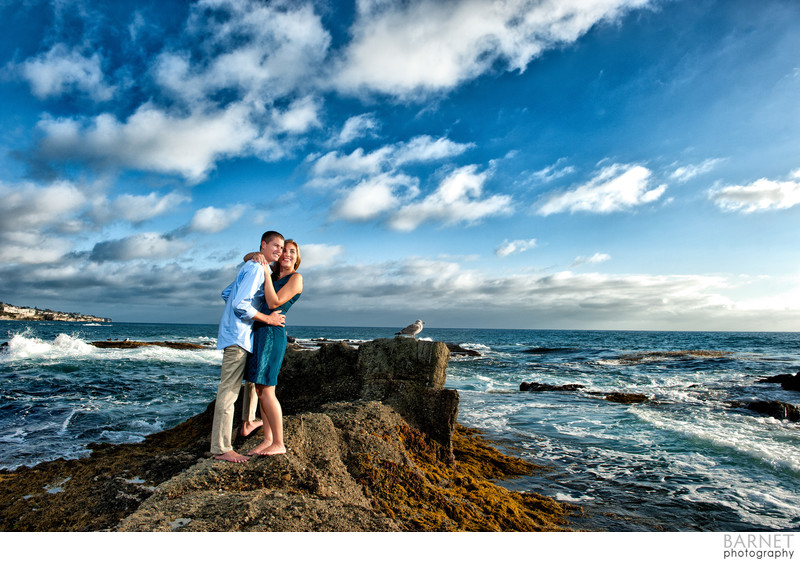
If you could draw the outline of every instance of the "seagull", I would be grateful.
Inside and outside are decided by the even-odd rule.
[[[401,330],[394,335],[408,335],[415,338],[418,333],[423,329],[424,322],[418,319],[414,323],[409,325]]]

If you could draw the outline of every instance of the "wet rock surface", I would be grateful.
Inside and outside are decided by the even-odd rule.
[[[446,343],[448,349],[453,356],[463,356],[480,357],[481,355],[479,352],[471,349],[467,349],[457,344],[453,343]]]
[[[557,385],[545,384],[534,382],[522,382],[520,385],[520,391],[538,392],[549,391],[576,391],[585,387],[580,384],[573,384]]]
[[[759,414],[769,416],[781,420],[787,420],[791,422],[796,422],[800,421],[800,407],[781,401],[728,401],[727,404],[733,407],[740,408],[744,408]]]
[[[784,390],[791,391],[800,391],[800,372],[792,375],[786,374],[773,376],[756,380],[756,383],[779,383]]]
[[[576,392],[585,388],[582,384],[572,384],[556,385],[534,382],[521,382],[519,391],[536,393],[543,392]],[[585,395],[599,396],[603,397],[608,401],[625,404],[646,403],[651,400],[647,395],[638,393],[610,392],[612,393],[588,391]]]
[[[613,392],[605,396],[605,400],[613,402],[626,404],[631,403],[644,403],[650,401],[647,395],[636,393],[631,393]]]

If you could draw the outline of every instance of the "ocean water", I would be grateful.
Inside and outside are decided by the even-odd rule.
[[[606,531],[743,531],[800,529],[800,424],[762,416],[728,404],[732,401],[777,400],[800,405],[800,393],[782,390],[778,384],[758,384],[757,378],[800,371],[800,333],[651,332],[425,329],[419,338],[455,343],[481,353],[478,357],[453,357],[448,368],[447,386],[460,392],[459,423],[479,428],[513,453],[548,469],[503,483],[511,489],[537,492],[582,506],[586,516],[575,521],[577,528]],[[73,458],[87,456],[89,442],[136,442],[202,411],[215,396],[222,353],[214,349],[217,325],[131,324],[82,324],[0,321],[0,343],[9,343],[0,353],[0,467],[10,469],[60,457]],[[393,328],[291,327],[288,334],[303,342],[318,338],[358,342],[395,334]],[[89,342],[125,338],[138,341],[182,341],[209,345],[208,350],[186,351],[155,347],[135,349],[98,349]],[[575,392],[520,392],[520,382],[583,385]],[[618,404],[603,399],[609,392],[644,393],[650,401],[638,404]]]

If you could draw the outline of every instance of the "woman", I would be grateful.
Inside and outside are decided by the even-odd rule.
[[[264,440],[247,454],[252,455],[269,455],[284,454],[286,450],[283,438],[282,411],[275,394],[278,375],[288,343],[284,326],[273,326],[259,324],[254,330],[253,354],[249,357],[245,373],[247,381],[254,383],[259,400],[264,432]],[[286,240],[282,254],[275,266],[274,273],[264,261],[266,275],[264,288],[265,302],[263,312],[270,313],[278,309],[284,314],[300,296],[303,289],[303,276],[296,272],[301,262],[299,247],[295,240]],[[261,257],[261,253],[245,255],[245,260]]]

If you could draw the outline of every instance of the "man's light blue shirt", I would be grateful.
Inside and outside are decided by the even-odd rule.
[[[253,261],[248,261],[240,270],[235,281],[223,290],[221,294],[226,303],[219,327],[217,348],[221,349],[233,345],[237,345],[252,353],[253,341],[253,318],[265,302],[264,291],[265,272],[261,265]]]

